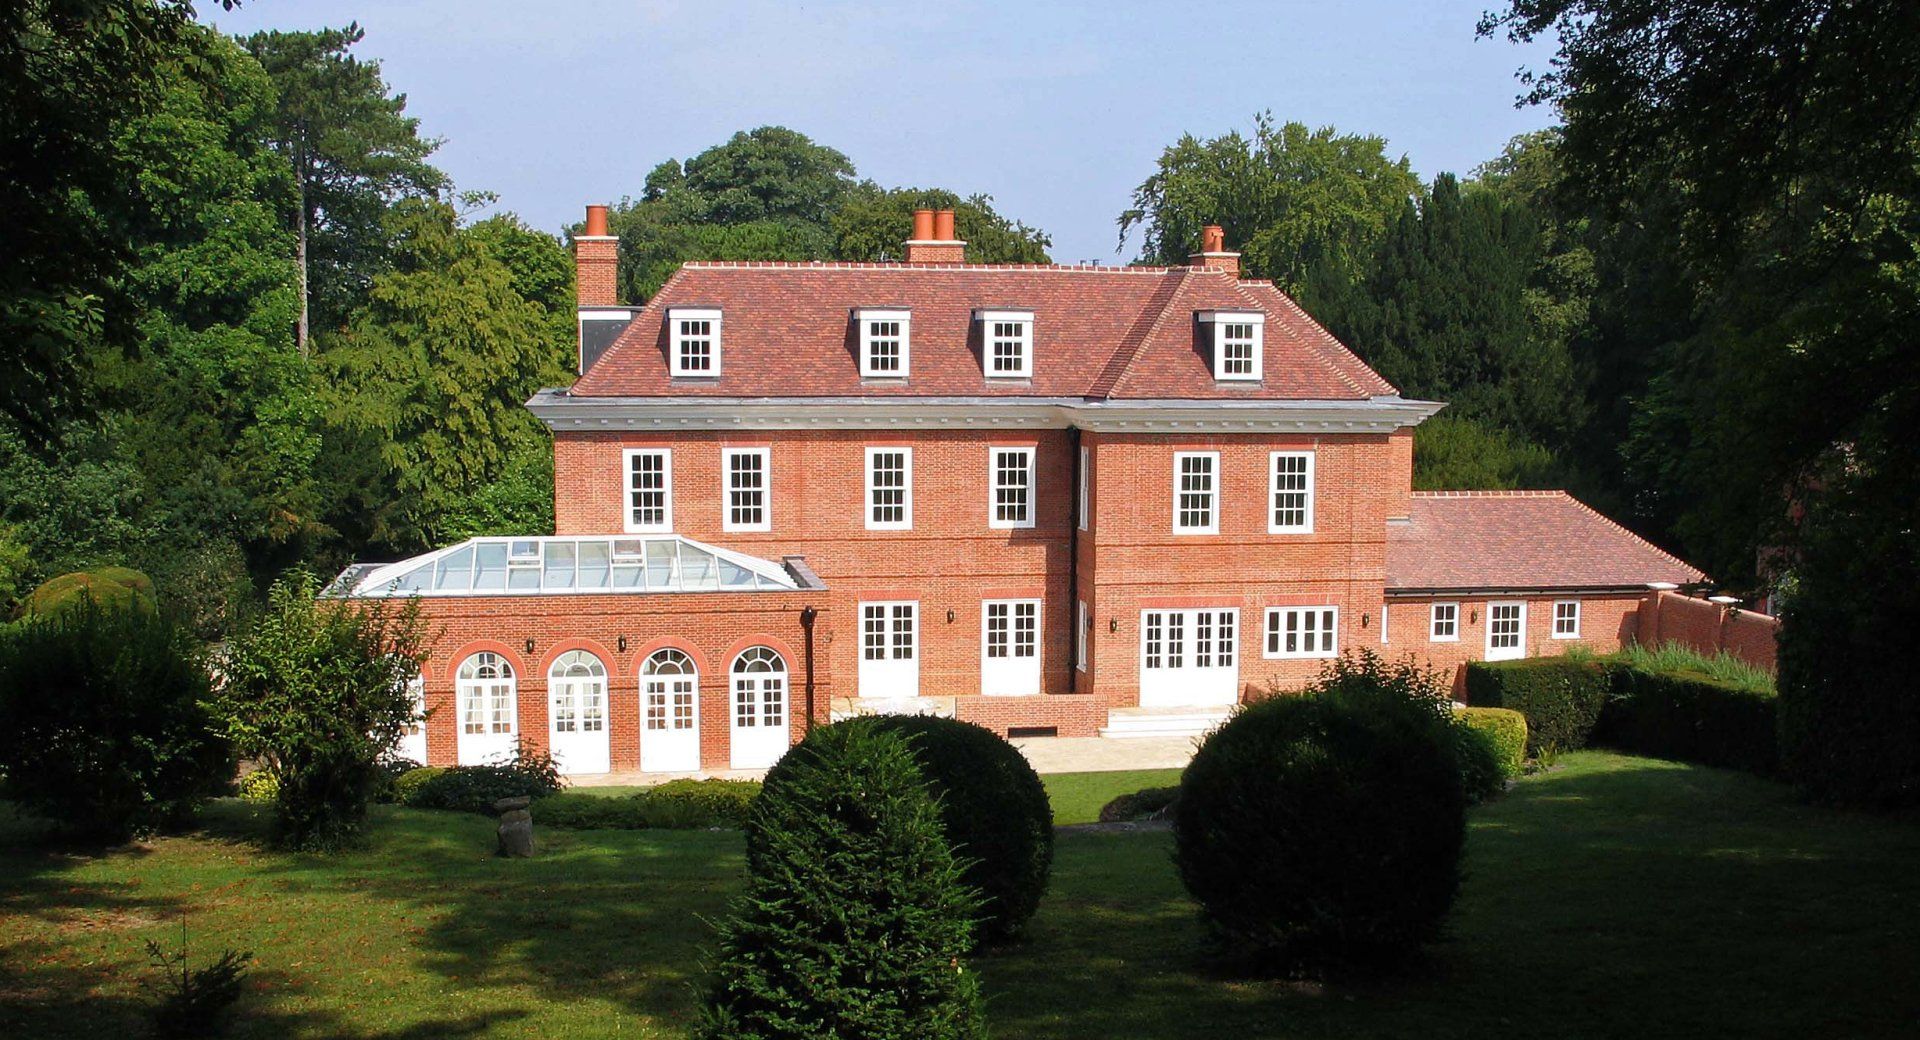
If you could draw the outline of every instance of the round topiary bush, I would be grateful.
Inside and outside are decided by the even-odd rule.
[[[980,936],[985,941],[1002,941],[1016,937],[1037,908],[1047,886],[1053,852],[1053,823],[1050,803],[1040,777],[1016,748],[991,730],[945,717],[897,715],[876,717],[875,726],[906,737],[939,804],[945,833],[957,856],[967,862],[966,879],[982,896]]]
[[[70,613],[86,601],[107,610],[131,610],[152,615],[157,609],[153,583],[143,573],[124,567],[103,567],[89,571],[68,573],[54,577],[36,588],[22,604],[22,615],[29,617],[49,617]]]
[[[972,1040],[986,1035],[977,980],[961,959],[971,944],[976,901],[944,836],[939,812],[906,740],[863,719],[817,729],[772,768],[747,820],[748,882],[719,931],[701,1034],[706,1040],[763,1040],[775,1037],[857,1037],[869,1040]]]
[[[1177,869],[1225,956],[1254,971],[1291,973],[1380,966],[1399,960],[1436,936],[1457,890],[1466,803],[1457,751],[1444,704],[1361,688],[1348,676],[1338,690],[1266,700],[1242,710],[1208,738],[1183,776],[1174,818]]]

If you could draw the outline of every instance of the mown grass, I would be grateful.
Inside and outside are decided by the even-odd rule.
[[[1472,814],[1465,884],[1448,937],[1412,975],[1365,985],[1248,982],[1216,977],[1201,954],[1201,933],[1173,872],[1167,834],[1063,832],[1050,891],[1024,945],[979,959],[995,1036],[1043,1038],[1386,1037],[1913,1036],[1920,1021],[1920,822],[1840,814],[1799,804],[1785,788],[1741,774],[1587,751]],[[381,808],[369,848],[329,859],[260,851],[264,821],[254,806],[224,801],[208,811],[202,832],[103,855],[55,854],[8,839],[0,848],[0,1037],[141,1037],[143,939],[175,940],[183,913],[199,959],[229,945],[254,951],[259,969],[231,1024],[235,1037],[687,1037],[697,999],[698,953],[744,869],[737,833],[541,830],[541,857],[525,862],[492,858],[492,821],[476,816]],[[1110,796],[1090,779],[1049,778],[1068,821]],[[1125,790],[1167,781],[1147,780],[1105,773]]]

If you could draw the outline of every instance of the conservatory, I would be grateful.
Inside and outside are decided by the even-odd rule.
[[[480,537],[391,564],[356,564],[342,573],[328,590],[331,595],[348,598],[597,594],[648,594],[801,589],[800,581],[781,564],[672,535],[587,538],[567,537]]]

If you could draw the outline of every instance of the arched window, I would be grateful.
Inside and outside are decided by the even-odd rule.
[[[511,734],[514,730],[514,710],[517,682],[512,666],[499,654],[492,652],[481,652],[470,656],[462,664],[458,672],[458,688],[462,734]]]
[[[755,646],[741,652],[732,664],[734,724],[737,729],[777,728],[784,734],[786,725],[785,700],[787,681],[787,664],[779,653],[766,646]]]
[[[648,730],[692,731],[696,724],[696,701],[698,690],[698,669],[692,659],[680,649],[664,648],[653,653],[646,660],[642,668],[643,727]]]
[[[572,650],[559,656],[549,670],[552,728],[556,734],[601,732],[605,729],[606,709],[606,668],[597,656],[582,650]]]

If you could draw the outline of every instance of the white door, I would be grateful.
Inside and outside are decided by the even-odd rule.
[[[643,666],[641,680],[642,728],[640,758],[640,770],[654,772],[694,772],[700,768],[698,721],[698,671],[692,660],[680,650],[664,649],[652,654]]]
[[[903,601],[861,603],[861,655],[858,675],[859,697],[901,701],[914,698],[919,695],[919,679],[917,602]]]
[[[511,665],[499,655],[491,652],[481,652],[471,656],[461,665],[456,682],[456,697],[459,716],[459,731],[457,739],[457,758],[460,765],[495,764],[511,760],[514,756],[517,736],[517,680]]]
[[[424,676],[416,676],[408,685],[415,720],[403,728],[401,737],[393,752],[400,759],[424,765],[427,759],[427,748],[424,717],[425,685]]]
[[[575,650],[563,654],[554,662],[548,677],[550,704],[549,709],[551,754],[559,771],[568,775],[610,772],[610,743],[607,722],[607,675],[605,667],[597,657],[584,651]]]
[[[1041,601],[1028,600],[992,600],[983,602],[983,628],[981,673],[982,693],[986,695],[1036,695],[1040,692],[1039,619]]]
[[[1493,661],[1523,658],[1526,654],[1525,639],[1526,617],[1526,603],[1518,601],[1505,602],[1493,602],[1488,605],[1488,614],[1486,660]]]
[[[1238,610],[1231,608],[1143,611],[1141,625],[1141,672],[1140,701],[1142,707],[1228,706],[1238,702],[1239,687],[1237,661]]]
[[[788,713],[788,669],[783,657],[768,647],[758,646],[744,651],[735,659],[731,669],[732,693],[730,743],[730,767],[736,769],[756,769],[771,766],[784,754],[790,743]]]

